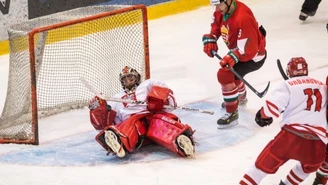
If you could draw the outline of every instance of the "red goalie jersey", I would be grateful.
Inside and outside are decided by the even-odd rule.
[[[238,1],[234,1],[231,3],[235,3],[236,7],[234,12],[232,14],[228,14],[222,15],[219,11],[215,11],[213,15],[214,17],[213,23],[211,25],[211,34],[215,35],[218,39],[221,35],[223,40],[226,44],[229,50],[234,50],[238,49],[240,54],[239,61],[242,62],[253,60],[256,62],[261,60],[265,54],[265,46],[266,42],[265,37],[265,33],[261,33],[259,26],[252,12],[246,5]]]

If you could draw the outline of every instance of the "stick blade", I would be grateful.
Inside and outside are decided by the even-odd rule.
[[[270,86],[270,81],[269,81],[264,91],[258,94],[259,97],[261,98],[265,96],[268,91],[268,90]]]
[[[289,79],[284,70],[279,59],[277,59],[277,64],[279,71],[282,76],[284,80],[288,80]]]

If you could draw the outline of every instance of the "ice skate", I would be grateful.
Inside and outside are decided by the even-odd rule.
[[[312,185],[321,185],[322,184],[320,179],[316,177],[314,180],[314,181]]]
[[[119,142],[119,140],[117,136],[113,131],[109,130],[108,130],[106,131],[105,132],[105,136],[104,134],[105,140],[105,141],[108,146],[115,154],[116,155],[121,158],[125,156],[125,154],[126,154],[124,149]]]
[[[325,177],[325,175],[321,175],[320,173],[316,172],[316,176],[312,185],[325,185],[327,181],[328,177]]]
[[[218,129],[222,129],[227,128],[234,126],[238,124],[238,110],[234,111],[236,112],[230,113],[225,113],[225,115],[217,121],[218,126],[219,125]]]
[[[181,135],[177,137],[177,142],[178,146],[184,153],[187,157],[194,157],[195,153],[195,148],[190,138],[185,135]]]
[[[299,18],[301,21],[305,21],[308,17],[310,15],[304,14],[306,13],[301,12],[299,16]]]
[[[308,13],[302,12],[300,13],[299,18],[303,23],[309,16],[312,17],[316,14],[316,11],[313,11]]]
[[[238,102],[238,106],[244,108],[248,107],[247,106],[248,100],[249,99],[245,98],[244,99]],[[222,102],[221,107],[222,109],[226,109],[225,102]]]
[[[279,185],[285,185],[287,184],[283,183],[283,181],[280,181]]]

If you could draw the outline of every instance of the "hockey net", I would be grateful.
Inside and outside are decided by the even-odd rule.
[[[10,44],[10,61],[8,85],[6,100],[0,120],[0,143],[16,143],[39,144],[38,129],[38,119],[73,109],[84,108],[94,95],[81,83],[80,78],[83,78],[93,85],[96,90],[107,95],[113,95],[122,90],[121,84],[118,78],[120,72],[125,65],[133,67],[141,74],[143,79],[149,78],[149,62],[147,13],[145,5],[126,6],[107,5],[103,6],[92,6],[75,9],[30,20],[20,24],[11,26],[8,31]]]

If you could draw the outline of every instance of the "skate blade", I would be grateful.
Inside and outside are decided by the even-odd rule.
[[[218,129],[225,129],[233,127],[237,125],[238,125],[238,120],[236,120],[229,123],[230,124],[222,125],[218,125]]]
[[[117,156],[121,158],[125,156],[125,152],[123,148],[119,142],[118,143],[117,137],[115,133],[111,131],[105,131],[105,141],[106,143],[111,149],[115,154]]]
[[[180,149],[185,153],[188,158],[193,158],[195,155],[195,148],[192,143],[191,139],[184,135],[180,135],[177,139],[177,143],[178,143]]]

